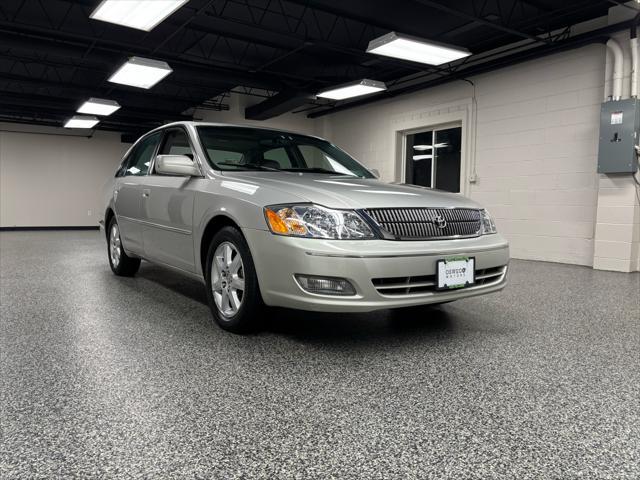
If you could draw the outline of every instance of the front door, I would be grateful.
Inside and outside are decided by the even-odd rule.
[[[195,271],[193,236],[194,185],[200,180],[186,176],[161,175],[152,170],[146,178],[142,193],[143,237],[146,258],[191,272]],[[186,131],[179,127],[166,130],[158,154],[186,155],[194,158],[192,148]]]
[[[125,250],[132,253],[143,254],[141,217],[142,199],[142,187],[152,158],[157,148],[160,138],[159,131],[141,140],[130,153],[122,176],[118,178],[115,183],[114,198],[115,208],[122,240]]]

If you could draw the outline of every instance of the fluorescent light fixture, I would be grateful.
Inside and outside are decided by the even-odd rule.
[[[440,43],[426,40],[394,32],[391,32],[383,36],[369,42],[367,53],[371,53],[391,57],[432,65],[439,65],[463,58],[472,54],[464,48],[455,47]]]
[[[186,3],[189,0],[103,0],[89,17],[93,19],[116,24],[145,31],[150,31],[165,19]]]
[[[342,85],[323,91],[317,94],[318,97],[328,98],[335,100],[341,100],[360,96],[386,90],[386,86],[384,82],[382,82],[366,79]]]
[[[412,147],[416,150],[420,151],[431,150],[434,148],[438,149],[439,148],[443,148],[449,146],[449,144],[447,143],[438,143],[433,146],[431,145],[415,145]]]
[[[411,158],[416,161],[419,160],[429,159],[433,159],[433,155],[428,154],[426,155],[415,155]]]
[[[127,61],[108,79],[109,82],[132,86],[140,88],[149,89],[173,71],[166,62],[139,57],[132,57]]]
[[[105,116],[110,115],[122,107],[117,102],[112,100],[93,98],[88,99],[77,111],[79,113],[99,115],[103,115]]]
[[[64,128],[79,128],[88,129],[94,127],[100,121],[94,116],[88,116],[78,115],[74,116],[65,123]]]

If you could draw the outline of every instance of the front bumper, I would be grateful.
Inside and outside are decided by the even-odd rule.
[[[506,274],[509,257],[509,247],[505,239],[499,234],[487,235],[475,238],[437,241],[327,240],[276,236],[265,230],[243,229],[244,234],[252,253],[264,302],[268,305],[316,311],[341,312],[361,312],[383,309],[444,302],[501,290],[506,285]],[[475,270],[489,271],[502,267],[499,274],[483,284],[463,289],[439,292],[433,291],[387,295],[377,289],[372,280],[402,277],[419,277],[435,275],[438,260],[450,255],[475,256]],[[356,296],[345,297],[313,294],[303,291],[294,278],[294,274],[301,274],[347,278],[356,288]]]

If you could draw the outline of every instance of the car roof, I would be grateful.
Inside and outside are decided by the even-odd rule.
[[[149,133],[171,127],[180,126],[188,126],[197,127],[201,126],[218,127],[226,127],[250,129],[259,129],[305,136],[325,140],[319,136],[298,132],[264,126],[254,125],[246,125],[228,123],[195,121],[178,121],[166,124],[148,132]]]

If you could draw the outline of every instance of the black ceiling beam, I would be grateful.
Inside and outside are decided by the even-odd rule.
[[[252,69],[246,65],[238,65],[232,62],[213,60],[207,58],[184,53],[180,53],[160,48],[166,45],[168,39],[184,29],[211,35],[219,35],[225,38],[229,38],[275,49],[281,49],[285,50],[290,47],[267,41],[258,35],[254,36],[243,35],[232,23],[246,23],[235,19],[224,19],[218,16],[209,14],[206,8],[202,8],[195,11],[187,22],[176,22],[169,19],[163,25],[176,27],[167,37],[162,39],[159,45],[153,48],[148,48],[144,54],[139,53],[136,55],[148,55],[160,57],[165,59],[169,56],[187,56],[197,63],[204,61],[216,65],[220,68],[225,68],[246,74]],[[281,81],[287,79],[292,82],[322,82],[314,78],[296,75],[290,72],[269,70],[263,69],[263,77],[267,77],[272,81]],[[273,86],[269,87],[255,84],[257,76],[253,76],[253,83],[246,81],[240,81],[235,83],[259,88],[278,89],[284,88],[283,84],[277,88]],[[271,34],[280,34],[278,32],[255,25],[248,25],[267,31]],[[201,22],[210,19],[216,20],[216,25],[207,25]],[[226,28],[220,28],[222,24],[227,23]],[[63,0],[74,4],[74,0]],[[207,5],[213,3],[208,1]],[[141,43],[147,38],[148,34]]]
[[[0,101],[9,102],[13,101],[31,105],[56,106],[62,107],[64,104],[69,111],[73,111],[83,103],[88,97],[80,95],[56,95],[55,99],[50,96],[31,93],[27,94],[6,90],[0,89]],[[176,113],[175,110],[165,110],[157,108],[141,107],[122,102],[121,107],[133,110],[132,116],[137,116],[141,118],[148,118],[152,119],[163,118],[172,118],[186,120],[191,120],[192,116]]]
[[[199,15],[191,16],[188,24],[167,20],[163,25],[172,26],[178,29],[184,29],[205,34],[219,35],[228,38],[282,51],[281,57],[284,58],[302,49],[300,47],[317,47],[350,56],[364,61],[374,58],[363,50],[337,44],[321,39],[311,38],[271,29],[261,25],[240,19],[222,17],[206,10],[198,13],[193,9]],[[267,67],[263,65],[253,68],[245,66],[246,71],[259,78],[258,72],[263,72],[267,75],[286,78],[292,81],[305,83],[305,87],[315,85],[320,87],[336,83],[328,80],[297,75],[267,68],[272,62],[267,62]],[[416,64],[405,60],[379,57],[376,62],[383,67],[393,67],[416,71],[427,71],[440,72],[440,68]],[[267,40],[262,33],[275,37],[279,37],[282,41]],[[235,85],[257,86],[239,79]],[[361,19],[360,23],[371,23],[371,20]],[[313,51],[307,48],[307,54],[314,55]],[[234,2],[248,8],[243,2]],[[277,90],[284,89],[271,87],[266,89]],[[247,29],[254,30],[250,33],[246,33]],[[294,0],[287,0],[296,3],[301,3]],[[327,10],[319,7],[318,9]]]
[[[214,17],[206,14],[205,18],[215,20],[209,28],[213,28],[216,33],[228,38],[251,42],[271,48],[285,50],[284,57],[298,52],[302,47],[316,47],[364,60],[374,58],[363,50],[334,43],[319,39],[272,30],[256,24],[233,18]],[[421,65],[408,61],[386,57],[378,57],[381,64],[387,64],[395,66],[400,66],[407,69],[421,71],[428,70],[439,71],[436,67]],[[285,45],[268,41],[258,35],[253,36],[239,33],[238,26],[249,28],[262,32],[281,37],[291,44]],[[206,30],[207,26],[193,24],[188,27],[197,31]],[[313,79],[313,82],[328,84],[320,79]],[[278,73],[271,70],[264,70],[271,73]],[[307,52],[312,54],[311,49],[307,48]]]
[[[345,12],[343,9],[339,8],[340,2],[333,2],[336,6],[322,4],[312,0],[285,0],[286,2],[295,4],[332,14],[336,16],[356,21],[364,24],[373,26],[383,30],[393,30],[397,29],[397,25],[394,25],[382,18],[369,18],[365,15],[355,14],[351,12]],[[408,31],[404,31],[403,33],[415,35],[420,35],[420,32],[415,29],[409,29]]]
[[[191,8],[193,12],[185,22],[174,21],[170,18],[163,22],[163,26],[174,27],[173,31],[162,40],[159,45],[150,50],[147,54],[152,55],[157,54],[161,56],[160,48],[166,44],[168,40],[184,29],[205,34],[216,35],[278,50],[286,51],[295,48],[307,39],[274,30],[259,25],[234,18],[224,18],[211,12],[207,12],[208,7],[214,2],[208,1],[205,6],[199,9]],[[260,35],[243,34],[238,25],[254,29],[272,35],[281,37],[289,43],[280,43],[267,40]],[[289,72],[267,70],[263,68],[264,73],[280,77],[287,77],[295,81],[322,82],[317,79],[293,75]],[[249,66],[244,66],[245,70],[250,70]],[[76,0],[63,0],[72,3]],[[249,7],[245,3],[241,5]]]
[[[113,73],[121,60],[101,55],[94,55],[91,59],[83,58],[76,52],[74,47],[66,48],[57,48],[51,54],[56,56],[56,60],[52,58],[37,58],[33,55],[49,54],[49,42],[37,39],[25,39],[19,35],[0,33],[0,47],[11,47],[11,53],[0,53],[0,58],[19,61],[25,63],[36,63],[40,65],[55,67],[63,67],[101,73],[107,77]],[[236,85],[234,82],[218,82],[202,75],[195,77],[188,75],[192,72],[185,72],[180,68],[163,80],[163,85],[172,85],[184,88],[205,91],[213,88],[226,89]],[[203,83],[186,82],[181,79],[187,76],[194,79],[201,79]],[[129,89],[129,87],[112,84],[117,88]]]
[[[281,115],[301,106],[314,97],[313,94],[295,91],[285,91],[277,94],[259,103],[246,108],[245,111],[245,118],[251,120],[266,120]]]
[[[498,24],[476,16],[450,7],[439,3],[433,0],[412,0],[418,3],[465,20],[477,23],[512,35],[542,43],[549,43],[549,40],[543,38],[520,31],[501,24]]]
[[[51,42],[53,47],[58,42],[75,45],[85,49],[88,44],[94,43],[91,56],[95,50],[102,50],[118,54],[122,57],[149,55],[149,49],[135,45],[121,42],[61,31],[53,29],[23,24],[17,25],[11,22],[0,20],[0,32],[13,33],[23,35],[29,38],[39,38]],[[252,87],[279,90],[283,88],[283,84],[281,80],[272,75],[265,73],[259,78],[246,72],[246,68],[239,66],[232,67],[227,64],[223,65],[215,61],[191,55],[177,54],[164,50],[157,53],[156,57],[172,63],[176,66],[180,65],[185,72],[190,69],[194,75],[208,75],[210,79],[213,74],[225,75],[221,78],[227,78]],[[114,71],[118,64],[113,66]],[[188,61],[185,57],[189,57]]]
[[[18,97],[18,96],[0,92],[0,105],[21,108],[40,108],[52,112],[59,112],[63,115],[70,117],[77,114],[76,110],[80,102],[56,101],[52,99],[48,101],[32,98],[24,98],[25,96]],[[179,114],[163,114],[143,112],[135,109],[129,109],[125,110],[118,110],[108,117],[113,119],[136,122],[158,122],[182,120],[192,119]]]
[[[523,4],[533,7],[541,11],[547,12],[551,12],[553,9],[549,7],[541,2],[537,0],[513,0],[515,1],[519,1]]]
[[[27,76],[0,72],[0,79],[15,82],[26,85],[30,85],[37,88],[46,87],[58,88],[80,94],[88,98],[93,96],[95,97],[98,93],[97,89],[88,86],[67,82],[57,81],[46,79],[39,79]],[[166,104],[171,104],[175,107],[183,109],[193,106],[193,100],[185,97],[180,97],[144,92],[144,98],[150,102],[162,102]],[[140,95],[135,93],[125,94],[120,92],[112,94],[112,98],[120,102],[122,98],[126,98],[137,97],[140,101]]]
[[[639,10],[633,7],[634,6],[627,5],[625,1],[615,0],[608,0],[609,3],[616,6],[620,6],[633,10],[637,12]]]
[[[57,126],[62,126],[62,123],[74,115],[69,113],[55,109],[41,107],[25,106],[17,106],[5,103],[0,100],[0,109],[4,115],[11,114],[18,116],[27,113],[37,114],[45,116],[51,119],[56,119],[61,123]],[[111,116],[107,117],[98,117],[102,125],[116,125],[128,128],[147,129],[163,124],[161,120],[142,120],[129,117],[123,117],[117,118]]]
[[[604,27],[549,44],[521,51],[461,69],[454,72],[447,77],[433,79],[376,94],[368,98],[341,104],[334,107],[314,112],[307,115],[308,118],[316,118],[348,109],[423,90],[457,80],[488,72],[534,59],[596,43],[606,43],[612,33],[630,28],[633,20],[628,20]]]

